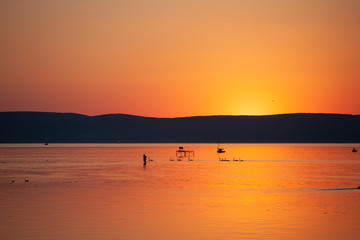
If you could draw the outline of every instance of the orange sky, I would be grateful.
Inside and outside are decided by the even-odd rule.
[[[201,115],[215,115],[270,114],[304,112],[316,112],[360,114],[360,0],[220,0],[183,0],[179,1],[157,0],[120,1],[68,0],[36,1],[0,0],[0,111],[42,111],[73,112],[91,115],[111,113],[122,113],[160,117],[171,117]]]

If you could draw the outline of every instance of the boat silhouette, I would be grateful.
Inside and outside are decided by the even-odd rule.
[[[222,148],[218,147],[217,149],[217,153],[224,153],[227,152],[223,149],[225,148]]]

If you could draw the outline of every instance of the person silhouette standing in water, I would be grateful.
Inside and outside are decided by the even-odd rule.
[[[143,162],[144,162],[143,164],[145,167],[146,163],[146,159],[147,157],[144,153],[143,156]]]

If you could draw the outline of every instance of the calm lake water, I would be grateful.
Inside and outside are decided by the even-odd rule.
[[[226,151],[221,157],[232,161],[220,161],[214,144],[51,144],[47,146],[34,144],[2,145],[0,147],[0,239],[144,239],[148,240],[267,239],[360,239],[360,189],[360,153],[351,153],[353,147],[360,148],[359,144],[222,144]],[[195,151],[194,161],[170,161],[179,146]],[[141,156],[145,153],[153,160],[143,166]],[[245,160],[233,162],[233,158]]]

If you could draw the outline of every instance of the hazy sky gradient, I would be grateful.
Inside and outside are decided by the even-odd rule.
[[[126,113],[146,116],[167,117],[200,115],[247,114],[271,114],[301,112],[318,112],[360,114],[360,0],[273,0],[171,1],[167,0],[137,1],[52,0],[36,1],[0,0],[0,111],[20,111],[24,110],[41,111],[74,112],[91,115],[110,113]]]

